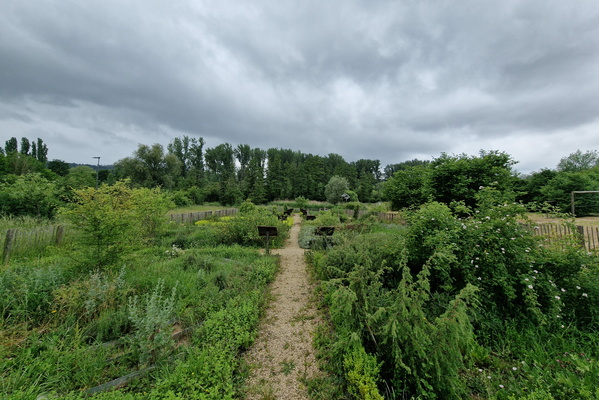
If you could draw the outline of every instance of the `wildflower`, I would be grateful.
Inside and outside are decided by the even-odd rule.
[[[565,292],[567,291],[563,288],[561,288],[562,293],[563,292]]]
[[[526,281],[529,281],[529,279],[527,278],[523,279]]]
[[[528,285],[529,290],[530,289],[533,289],[533,285]]]
[[[561,328],[565,328],[565,326],[563,325],[561,325]]]
[[[486,377],[489,379],[493,378],[489,375],[489,376]]]
[[[483,369],[479,368],[479,372],[483,372]]]
[[[512,367],[512,370],[515,371],[517,370],[517,367]]]
[[[505,387],[503,386],[505,385],[501,384],[498,386],[502,389]]]
[[[555,296],[555,299],[560,300],[560,296]]]
[[[588,298],[588,294],[587,293],[583,293],[582,296],[586,298]]]
[[[483,279],[480,277],[476,278],[480,281]]]
[[[57,310],[53,310],[50,312],[55,313],[57,312]]]
[[[580,286],[576,286],[576,289],[580,290],[582,288]]]

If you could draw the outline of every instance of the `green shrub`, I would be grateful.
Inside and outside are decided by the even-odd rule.
[[[363,400],[384,400],[383,396],[379,392],[377,386],[377,382],[379,378],[380,365],[375,357],[366,353],[363,347],[360,346],[347,353],[344,359],[344,366],[346,373],[348,384],[348,390],[356,399]]]
[[[174,315],[176,296],[176,287],[173,288],[169,297],[165,297],[163,293],[164,285],[160,279],[154,289],[150,294],[146,294],[141,297],[137,296],[129,298],[128,305],[128,316],[133,325],[134,329],[133,335],[128,338],[135,354],[135,357],[141,366],[151,364],[163,359],[167,356],[171,354],[174,348],[174,343],[172,339],[172,332],[169,328],[172,323],[172,319]]]
[[[220,219],[221,223],[219,224],[221,236],[221,242],[225,244],[238,244],[246,246],[261,247],[265,245],[265,239],[259,235],[258,226],[273,226],[277,228],[278,236],[270,238],[270,247],[278,247],[282,246],[293,223],[291,218],[284,221],[279,220],[277,216],[267,210],[261,208],[257,208],[246,214],[241,214],[234,217],[225,217]]]
[[[125,182],[121,181],[112,186],[102,185],[99,189],[87,188],[75,191],[77,201],[68,208],[64,210],[64,214],[78,231],[76,242],[80,247],[84,257],[84,262],[93,267],[105,267],[119,261],[123,256],[144,243],[148,238],[152,238],[159,232],[166,222],[165,213],[172,205],[158,189],[129,189]]]

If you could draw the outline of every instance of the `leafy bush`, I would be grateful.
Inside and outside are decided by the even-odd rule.
[[[49,181],[43,177],[38,172],[17,177],[13,183],[0,183],[0,215],[23,216],[30,216],[38,218],[53,218],[60,203],[58,199],[58,190],[55,183]]]
[[[158,189],[130,189],[126,186],[126,182],[121,181],[112,186],[102,186],[98,189],[88,188],[75,191],[77,201],[68,208],[64,210],[64,214],[78,230],[77,242],[81,247],[84,256],[84,260],[89,266],[102,267],[116,263],[122,256],[144,243],[145,240],[156,235],[166,222],[165,213],[172,205]]]
[[[270,238],[272,247],[280,247],[284,242],[293,223],[293,219],[291,217],[284,221],[279,220],[278,217],[268,210],[260,208],[256,208],[255,210],[232,217],[225,217],[220,219],[219,225],[221,237],[221,242],[225,244],[237,244],[254,247],[263,246],[265,239],[259,235],[258,226],[273,226],[277,228],[278,236]]]

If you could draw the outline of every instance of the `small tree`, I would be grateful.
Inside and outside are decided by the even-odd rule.
[[[91,187],[75,190],[76,201],[65,214],[79,231],[77,239],[82,247],[88,263],[95,266],[105,266],[115,263],[125,254],[143,243],[146,238],[151,237],[158,231],[164,221],[165,213],[172,205],[158,189],[129,189],[124,181],[120,181],[112,186],[103,185],[97,189]]]
[[[342,200],[342,196],[349,188],[349,183],[347,179],[343,177],[339,176],[333,176],[329,181],[325,187],[325,197],[329,203],[336,204]]]

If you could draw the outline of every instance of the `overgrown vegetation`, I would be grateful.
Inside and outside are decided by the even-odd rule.
[[[0,376],[2,397],[8,399],[62,398],[75,399],[87,397],[89,391],[98,392],[94,398],[127,399],[231,399],[240,397],[245,369],[238,355],[253,342],[265,299],[266,285],[272,281],[277,270],[276,260],[242,244],[258,245],[239,232],[257,231],[256,223],[277,221],[282,241],[288,230],[288,224],[267,212],[248,205],[239,217],[216,219],[202,226],[167,224],[164,218],[167,199],[157,190],[128,188],[123,182],[112,186],[77,191],[77,202],[67,211],[82,238],[74,247],[50,249],[41,257],[18,257],[0,271]],[[97,386],[136,371],[141,374],[123,390],[102,392]]]
[[[321,296],[330,313],[331,329],[320,332],[319,343],[328,370],[343,380],[352,398],[427,399],[462,399],[466,398],[515,399],[549,398],[562,399],[593,399],[599,396],[595,366],[598,362],[597,304],[599,293],[596,278],[599,267],[596,256],[585,252],[574,239],[554,247],[543,246],[521,222],[526,209],[513,201],[509,193],[481,187],[474,195],[474,207],[454,202],[453,208],[438,202],[428,203],[406,214],[407,228],[381,231],[377,223],[359,234],[344,233],[335,247],[325,252],[312,250],[310,256],[315,275],[321,282]]]

